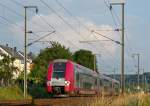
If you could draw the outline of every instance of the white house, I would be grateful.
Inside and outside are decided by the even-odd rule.
[[[14,65],[14,66],[18,68],[18,72],[16,73],[14,73],[14,78],[17,78],[20,73],[24,70],[24,56],[22,52],[16,50],[18,49],[16,47],[12,48],[8,46],[8,44],[5,45],[0,45],[0,59],[2,59],[3,58],[1,54],[5,54],[11,57],[14,57],[15,58]],[[31,68],[32,60],[32,59],[28,57],[27,62],[27,73],[29,73]]]

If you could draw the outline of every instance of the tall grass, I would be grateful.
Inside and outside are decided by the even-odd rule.
[[[23,92],[19,87],[15,86],[16,87],[0,87],[0,99],[3,100],[9,100],[7,99],[12,100],[24,99]],[[28,99],[31,99],[31,96],[28,95]]]
[[[150,106],[150,96],[147,95],[142,93],[138,93],[140,94],[126,94],[122,96],[114,97],[99,97],[95,98],[95,99],[91,105],[92,106]]]

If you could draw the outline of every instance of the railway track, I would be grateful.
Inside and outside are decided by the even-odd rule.
[[[0,106],[29,106],[33,105],[38,106],[87,106],[91,104],[91,103],[94,99],[94,97],[73,97],[69,98],[58,98],[42,99],[26,100],[0,100]]]
[[[32,103],[32,99],[27,99],[25,100],[0,100],[0,106],[23,106],[28,105]]]
[[[87,106],[88,105],[93,101],[94,97],[73,97],[71,98],[61,98],[47,99],[37,99],[33,102],[35,102],[35,105],[42,106],[44,106],[48,104],[52,106],[82,106],[86,105]]]

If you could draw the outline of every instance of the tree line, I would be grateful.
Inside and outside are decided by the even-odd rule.
[[[68,59],[73,61],[79,64],[89,68],[93,70],[94,70],[94,56],[91,51],[85,50],[79,50],[74,53],[72,53],[69,49],[57,42],[51,42],[51,47],[47,48],[46,48],[40,52],[38,56],[33,60],[33,64],[34,64],[30,74],[29,75],[29,80],[31,80],[35,83],[44,82],[44,81],[46,78],[47,71],[49,62],[55,59]]]
[[[91,51],[85,50],[79,50],[73,53],[71,52],[69,48],[67,48],[63,45],[57,42],[51,42],[51,43],[50,47],[44,49],[40,51],[40,53],[33,59],[33,63],[31,71],[28,76],[28,82],[31,82],[35,84],[44,83],[46,78],[47,71],[49,62],[55,59],[68,59],[73,61],[79,64],[89,68],[92,69],[94,69],[94,56]],[[16,66],[15,68],[13,64],[13,63],[15,59],[14,57],[11,57],[4,54],[1,55],[2,59],[0,59],[0,86],[8,86],[12,84],[12,80],[16,80],[23,85],[24,73],[24,71],[22,72],[21,73],[17,79],[14,79],[14,75],[19,71]]]

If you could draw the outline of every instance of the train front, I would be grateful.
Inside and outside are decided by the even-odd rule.
[[[51,63],[49,65],[47,76],[47,89],[48,93],[53,94],[54,96],[58,95],[57,96],[67,95],[72,93],[74,89],[74,79],[73,64],[71,61],[67,60],[57,59],[59,60],[55,60]]]

